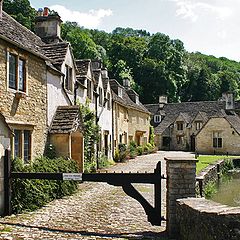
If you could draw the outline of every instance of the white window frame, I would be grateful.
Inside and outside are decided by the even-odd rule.
[[[154,115],[154,122],[156,123],[160,123],[161,121],[161,115]]]

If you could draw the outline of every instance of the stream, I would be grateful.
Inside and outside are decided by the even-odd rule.
[[[237,172],[231,173],[225,177],[224,176],[224,180],[220,181],[217,192],[212,196],[211,200],[226,205],[234,207],[240,207],[240,173],[239,171]]]

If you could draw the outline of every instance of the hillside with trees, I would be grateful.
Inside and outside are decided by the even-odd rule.
[[[234,92],[236,98],[240,98],[240,63],[223,57],[219,58],[202,54],[198,52],[194,53],[187,52],[182,41],[177,39],[170,39],[170,37],[162,33],[156,33],[152,34],[144,30],[137,30],[130,28],[117,28],[110,33],[98,30],[86,29],[73,22],[67,22],[62,25],[62,38],[71,43],[73,50],[76,59],[101,59],[109,71],[110,78],[114,78],[121,83],[124,78],[130,78],[132,87],[140,94],[140,100],[144,103],[157,103],[159,95],[167,95],[170,102],[186,101],[217,100],[223,92],[230,91]],[[36,10],[31,7],[28,0],[4,0],[4,10],[14,17],[21,23],[30,29],[34,29],[34,17]],[[23,9],[28,9],[25,13]]]

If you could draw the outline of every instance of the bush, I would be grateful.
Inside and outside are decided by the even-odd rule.
[[[137,156],[137,152],[136,147],[137,147],[135,142],[133,141],[131,141],[128,148],[129,154],[129,158],[135,158]]]
[[[114,164],[114,162],[113,161],[108,159],[107,156],[106,156],[103,154],[102,153],[99,159],[99,168],[102,169],[100,168],[105,168],[110,166]]]
[[[52,200],[57,198],[61,198],[66,195],[74,193],[77,188],[77,182],[71,181],[49,180],[32,180],[12,179],[12,210],[14,214],[20,213],[24,211],[31,211],[39,208],[43,206],[48,202]],[[59,158],[51,159],[44,157],[38,157],[32,164],[24,165],[22,159],[14,159],[12,162],[12,171],[19,172],[77,172],[77,166],[75,161],[71,160],[67,160],[63,158]]]
[[[142,155],[143,153],[143,147],[142,146],[138,146],[137,149],[137,151],[138,155]]]

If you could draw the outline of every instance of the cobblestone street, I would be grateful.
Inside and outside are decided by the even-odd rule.
[[[53,201],[43,208],[34,212],[12,216],[0,219],[0,239],[72,239],[167,239],[164,237],[165,225],[164,221],[161,227],[153,226],[147,221],[147,217],[143,209],[139,203],[125,194],[121,187],[116,187],[103,183],[84,183],[79,185],[79,189],[77,193],[69,197]],[[126,163],[120,163],[109,169],[109,173],[114,171],[135,172],[152,172],[158,161],[162,161],[162,174],[165,174],[165,164],[164,157],[175,156],[190,156],[190,153],[176,152],[157,152],[159,153],[139,157]],[[137,184],[136,187],[149,202],[153,203],[153,186],[145,184]],[[162,215],[165,215],[166,205],[165,197],[166,193],[165,180],[162,180]]]

